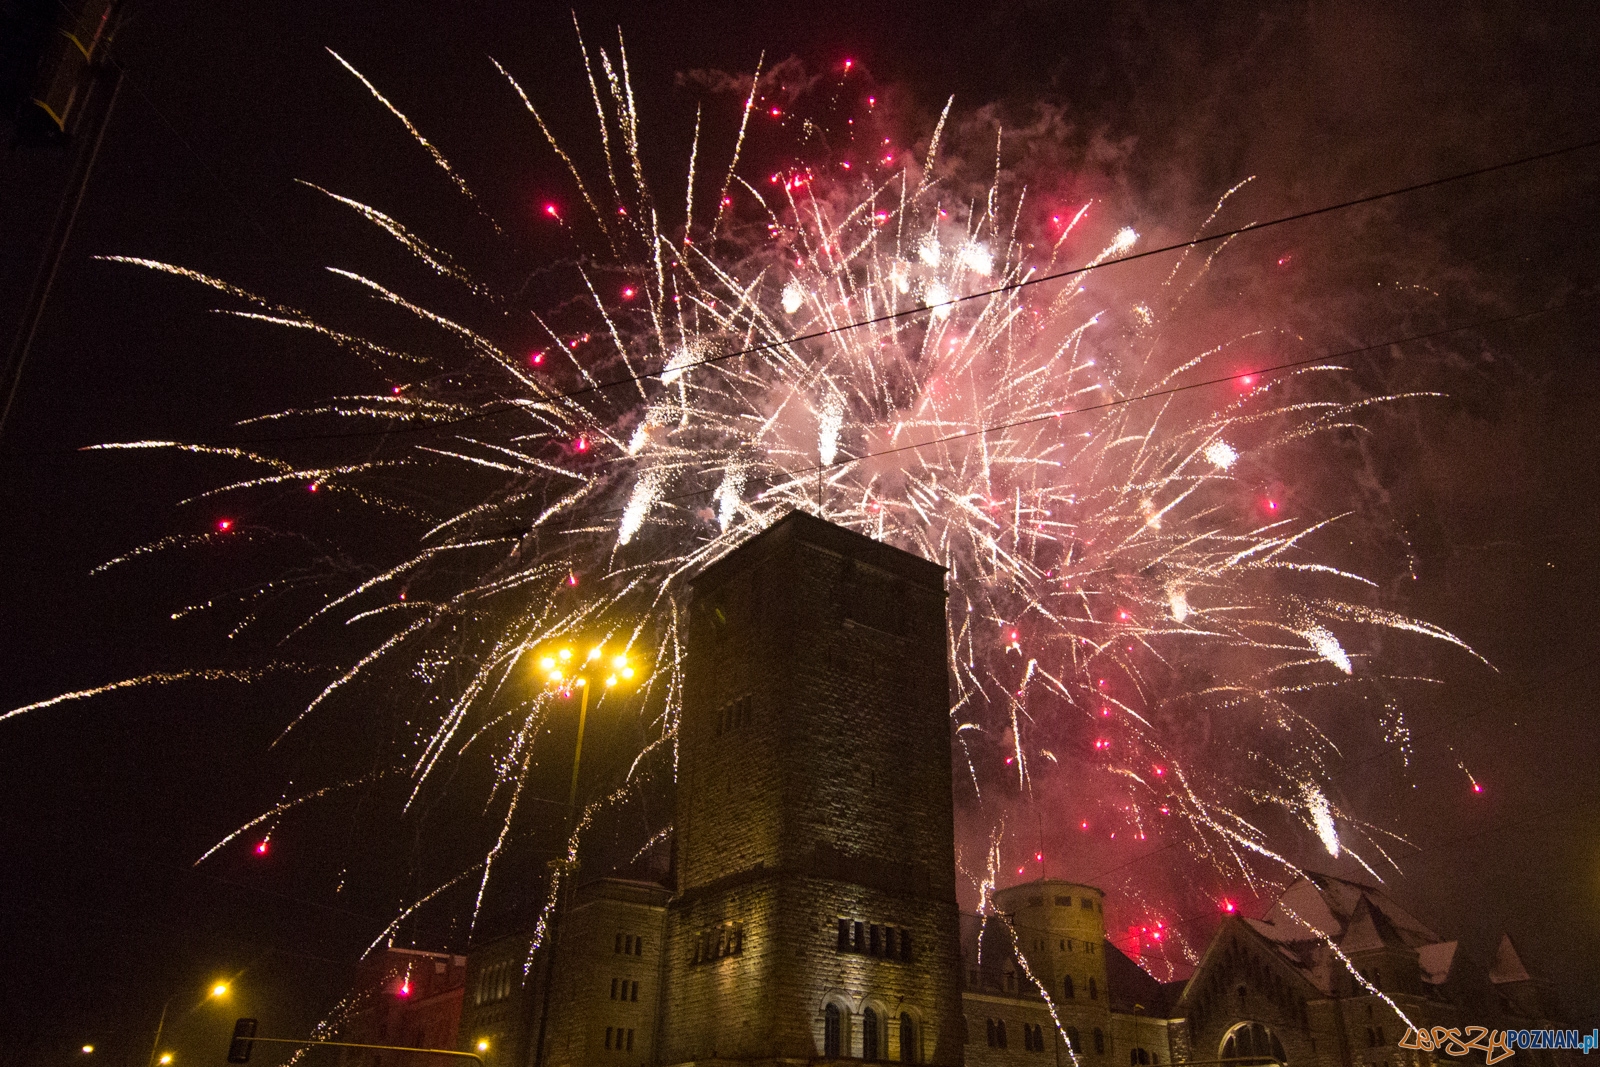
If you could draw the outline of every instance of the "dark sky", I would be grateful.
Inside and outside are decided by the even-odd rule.
[[[223,468],[177,457],[73,452],[105,440],[223,438],[236,420],[372,384],[355,359],[208,313],[217,302],[196,288],[91,259],[116,253],[172,260],[296,303],[316,304],[324,266],[362,238],[297,177],[430,218],[449,190],[325,48],[336,49],[406,109],[505,217],[530,271],[543,253],[533,204],[564,186],[485,55],[513,68],[565,132],[587,128],[568,9],[526,4],[130,4],[118,51],[128,76],[0,451],[0,710],[147,671],[262,662],[271,641],[169,620],[175,608],[248,583],[275,559],[260,552],[247,578],[216,559],[131,567],[91,578],[91,568],[137,544],[210,525],[214,511],[177,502],[215,482]],[[1335,348],[1561,303],[1553,314],[1403,352],[1361,371],[1373,387],[1449,393],[1429,414],[1387,421],[1369,464],[1419,575],[1405,608],[1466,638],[1498,672],[1443,658],[1427,665],[1449,683],[1415,707],[1416,771],[1358,777],[1351,789],[1416,843],[1393,890],[1427,920],[1482,955],[1506,929],[1582,1020],[1600,1016],[1600,735],[1596,729],[1596,348],[1597,152],[1592,151],[1290,230],[1242,251],[1241,302]],[[852,57],[917,127],[956,93],[958,127],[998,115],[1014,128],[1054,121],[1019,170],[1077,166],[1152,233],[1187,234],[1222,190],[1256,173],[1258,219],[1585,140],[1599,135],[1594,21],[1586,5],[998,4],[986,8],[794,3],[779,5],[584,5],[578,15],[593,39],[623,26],[657,167],[681,168],[698,95],[688,70],[744,71],[794,55],[813,71]],[[82,1042],[141,1056],[170,994],[185,1062],[214,1055],[234,1006],[195,1005],[216,975],[238,976],[238,1006],[288,1029],[308,1027],[342,991],[350,962],[417,886],[424,827],[379,818],[395,798],[375,789],[344,809],[315,843],[287,837],[266,856],[191,864],[214,841],[323,768],[314,756],[280,757],[266,748],[309,689],[292,675],[252,685],[176,685],[65,705],[0,724],[0,1062],[64,1062]],[[0,321],[9,339],[55,203],[58,151],[19,144],[4,151],[0,201]],[[1107,882],[1161,873],[1160,855],[1070,855],[1055,874]],[[1248,264],[1285,255],[1311,264],[1302,287],[1257,288]],[[438,917],[405,932],[420,944],[462,944],[460,927]],[[1425,311],[1370,295],[1385,286],[1421,285],[1439,296]],[[337,853],[361,876],[337,893],[326,872]],[[1470,797],[1457,760],[1487,786]]]

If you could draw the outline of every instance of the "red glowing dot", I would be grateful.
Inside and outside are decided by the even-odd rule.
[[[1017,640],[1019,636],[1019,632],[1015,630],[1011,630],[1009,636],[1012,641]]]
[[[581,453],[588,451],[589,445],[586,437],[579,436],[573,443],[574,450]]]
[[[229,519],[221,519],[216,524],[217,529],[220,531],[226,531],[232,528],[233,524],[233,520]]]
[[[398,593],[398,600],[402,601],[406,600],[407,595],[406,591],[403,590]]]
[[[544,205],[543,210],[546,215],[553,218],[558,218],[558,210],[554,204],[548,203]]]
[[[849,161],[843,161],[840,166],[844,169],[850,169],[851,165]]]
[[[579,583],[578,576],[574,573],[569,572],[569,576],[566,580],[566,584],[570,587],[576,587]]]
[[[631,286],[629,287],[624,287],[621,292],[621,295],[624,300],[632,300],[636,294],[636,290]]]
[[[1247,387],[1253,385],[1255,380],[1255,375],[1243,375],[1239,380],[1242,385]]]
[[[1081,821],[1080,826],[1081,830],[1087,831],[1089,828],[1089,823],[1086,821]]]
[[[1109,707],[1103,707],[1101,710],[1102,717],[1110,717],[1112,713]]]
[[[1124,611],[1119,612],[1119,620],[1123,621],[1127,621],[1129,617],[1128,613]]]
[[[1474,782],[1472,786],[1473,791],[1475,794],[1479,794],[1483,793],[1483,788],[1480,783]]]
[[[868,101],[869,106],[875,106],[875,96],[869,96]]]
[[[1286,267],[1290,264],[1292,257],[1289,255],[1283,255],[1277,261],[1277,265],[1281,267]]]
[[[256,844],[254,851],[259,855],[265,855],[269,849],[269,843],[267,839],[264,839]]]
[[[1157,776],[1164,776],[1164,768],[1158,766],[1154,768],[1154,774]]]
[[[1101,687],[1106,686],[1107,682],[1105,679],[1099,679],[1097,684]]]
[[[1278,503],[1274,500],[1268,500],[1266,503],[1266,507],[1270,510],[1275,511],[1278,507]]]
[[[1170,810],[1167,806],[1163,806],[1159,809],[1161,814],[1166,815],[1170,815]]]
[[[397,992],[397,996],[404,998],[409,996],[411,993],[411,987],[407,979],[398,989]]]
[[[844,60],[844,68],[847,72],[852,68],[853,64],[853,59],[848,58]]]
[[[1024,873],[1025,868],[1023,867],[1019,867],[1017,873],[1020,875]]]
[[[1013,761],[1013,757],[1006,757],[1004,761],[1007,766],[1012,765]]]
[[[318,484],[314,482],[307,485],[307,491],[313,493],[318,491]]]
[[[545,356],[544,351],[535,351],[528,356],[528,363],[532,366],[538,366],[543,363]]]
[[[778,117],[782,115],[781,109],[777,107],[772,107],[769,112],[772,117]]]
[[[400,386],[396,386],[392,388],[393,395],[399,395],[402,390]]]
[[[1036,862],[1042,862],[1042,852],[1036,852],[1035,857]]]
[[[1236,905],[1230,900],[1224,900],[1221,905],[1221,910],[1230,914],[1236,912]]]

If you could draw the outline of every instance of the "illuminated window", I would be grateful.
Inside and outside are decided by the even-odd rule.
[[[867,1062],[874,1062],[878,1060],[880,1055],[879,1044],[879,1019],[875,1010],[869,1007],[863,1012],[862,1035],[862,1059]]]
[[[841,1045],[842,1025],[841,1012],[837,1005],[830,1003],[825,1007],[824,1018],[824,1057],[837,1060],[841,1055]]]

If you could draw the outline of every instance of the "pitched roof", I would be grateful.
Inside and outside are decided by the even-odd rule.
[[[1265,916],[1267,922],[1301,928],[1308,927],[1338,942],[1342,940],[1363,899],[1383,916],[1405,944],[1414,948],[1439,942],[1439,936],[1403,908],[1385,892],[1377,887],[1318,873],[1309,873],[1288,888]]]
[[[1359,899],[1341,938],[1338,942],[1340,949],[1348,954],[1391,948],[1413,949],[1404,939],[1395,926],[1364,892]]]
[[[1489,970],[1490,981],[1496,984],[1533,980],[1525,967],[1508,934],[1502,936],[1495,958]]]
[[[1168,1015],[1185,983],[1181,982],[1161,983],[1107,939],[1104,943],[1103,956],[1105,962],[1111,1011],[1159,1017]]]
[[[1454,966],[1457,955],[1458,941],[1450,941],[1421,946],[1418,950],[1419,965],[1423,981],[1433,985],[1442,985],[1447,981]]]

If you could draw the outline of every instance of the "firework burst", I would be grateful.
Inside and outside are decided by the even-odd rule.
[[[947,109],[915,153],[874,132],[869,151],[841,156],[806,122],[797,156],[758,168],[743,157],[751,123],[795,112],[767,101],[758,71],[744,100],[732,159],[705,173],[697,125],[682,213],[669,219],[647,184],[639,146],[640,114],[622,47],[584,52],[603,168],[585,175],[508,68],[495,65],[567,172],[576,206],[540,209],[572,242],[570,299],[523,307],[386,211],[313,186],[402,248],[482,318],[432,310],[392,283],[339,267],[332,274],[417,323],[433,340],[404,344],[341,328],[180,265],[125,259],[215,288],[234,302],[228,313],[309,333],[366,359],[390,377],[383,391],[271,415],[274,425],[377,427],[411,442],[405,459],[303,465],[260,451],[149,441],[113,447],[201,450],[253,468],[211,496],[302,482],[312,492],[347,493],[420,530],[410,555],[325,592],[296,631],[359,619],[388,620],[386,633],[315,696],[294,723],[367,685],[412,693],[416,731],[391,754],[414,799],[455,760],[487,758],[496,778],[485,805],[501,822],[480,862],[418,899],[405,914],[466,884],[480,901],[520,821],[550,819],[521,802],[549,715],[570,690],[520,679],[530,652],[563,640],[604,644],[653,665],[631,701],[648,733],[627,781],[672,774],[680,700],[680,629],[689,577],[796,507],[938,562],[949,568],[948,646],[960,787],[984,804],[1031,796],[1068,763],[1102,803],[1096,830],[1182,842],[1178,855],[1225,878],[1257,879],[1283,855],[1258,812],[1274,808],[1331,855],[1386,863],[1385,835],[1336,804],[1337,752],[1317,722],[1325,700],[1394,681],[1370,651],[1370,630],[1404,631],[1466,648],[1449,633],[1381,606],[1374,581],[1317,553],[1328,529],[1362,517],[1291,506],[1268,491],[1284,448],[1350,427],[1395,396],[1356,397],[1333,362],[1263,373],[1250,335],[1194,347],[1166,327],[1207,274],[1212,258],[1183,254],[1134,301],[1099,283],[1098,269],[1140,245],[1113,203],[1078,204],[1045,222],[1008,174],[971,189],[940,177]],[[446,157],[369,81],[356,75],[479,214],[489,211]],[[592,810],[575,821],[566,851],[577,858]],[[178,537],[128,554],[192,546]],[[445,506],[459,485],[488,487]],[[595,805],[627,803],[628,786]]]

